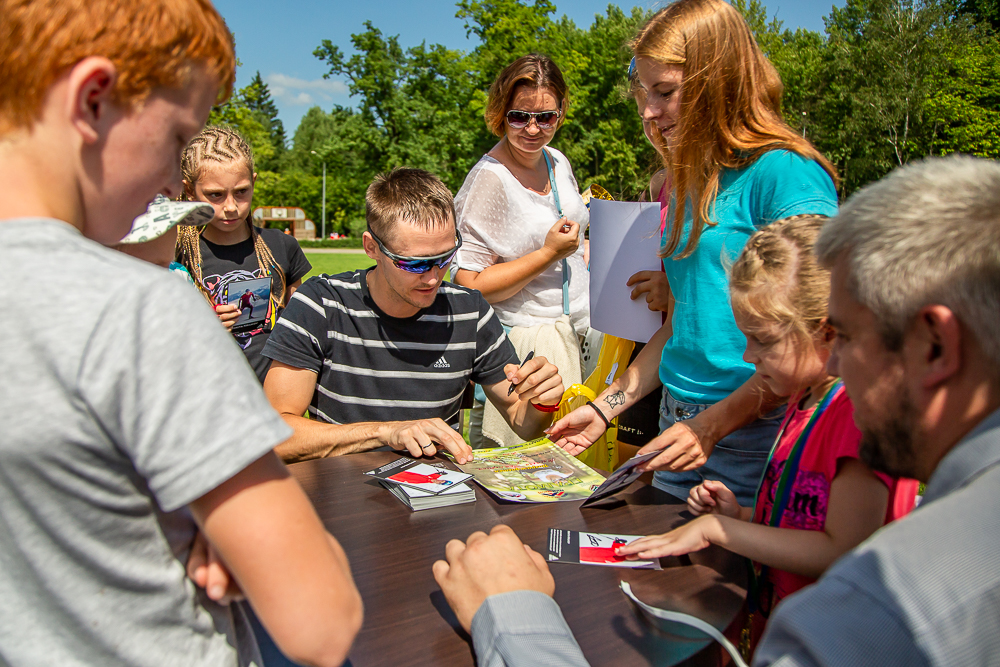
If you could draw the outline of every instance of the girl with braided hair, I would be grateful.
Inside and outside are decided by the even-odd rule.
[[[792,396],[753,505],[743,507],[725,483],[709,478],[692,489],[687,500],[690,510],[700,517],[669,533],[642,538],[619,549],[620,554],[639,559],[681,555],[715,544],[755,561],[755,574],[747,599],[752,616],[747,635],[754,645],[763,632],[766,616],[779,600],[813,582],[839,557],[856,546],[884,524],[908,512],[913,507],[918,483],[914,480],[899,480],[875,473],[857,458],[862,435],[854,424],[852,404],[839,380],[825,372],[835,335],[827,320],[830,274],[814,257],[813,246],[825,218],[806,214],[775,222],[752,236],[730,271],[731,302],[737,324],[746,339],[745,358],[775,394]]]
[[[224,326],[230,331],[243,312],[236,304],[226,304],[230,286],[242,281],[271,277],[271,290],[265,322],[258,329],[233,334],[262,384],[271,361],[259,354],[278,316],[311,267],[295,239],[275,229],[254,227],[250,219],[253,188],[256,176],[252,151],[247,141],[234,129],[210,125],[192,140],[183,153],[181,167],[186,199],[211,203],[216,214],[206,227],[179,230],[177,246],[177,260],[187,268],[199,288],[215,309]]]

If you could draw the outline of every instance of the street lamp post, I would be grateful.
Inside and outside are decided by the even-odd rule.
[[[323,163],[322,199],[321,226],[321,238],[326,239],[325,229],[326,207],[326,163],[324,158]],[[318,155],[317,151],[310,151],[311,154]]]

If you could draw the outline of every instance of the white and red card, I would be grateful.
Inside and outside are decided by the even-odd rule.
[[[548,553],[547,560],[551,562],[562,562],[639,569],[662,570],[659,560],[627,560],[615,553],[615,546],[626,544],[642,536],[592,533],[558,529],[549,529]]]
[[[445,491],[472,478],[471,474],[465,473],[431,465],[412,459],[400,458],[385,465],[365,473],[385,481],[406,486],[436,495]]]

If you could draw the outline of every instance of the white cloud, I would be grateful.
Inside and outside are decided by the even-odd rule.
[[[346,98],[349,94],[348,86],[342,81],[327,79],[304,80],[279,73],[267,75],[264,79],[268,86],[271,93],[278,102],[291,106],[308,106],[316,104],[328,104],[334,101],[335,97]]]

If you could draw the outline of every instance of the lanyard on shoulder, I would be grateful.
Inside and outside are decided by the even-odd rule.
[[[816,407],[812,415],[796,440],[786,460],[777,484],[770,516],[765,524],[772,527],[779,527],[787,507],[798,471],[803,451],[814,427],[844,383],[839,378],[826,392]],[[759,570],[747,558],[749,579],[748,604],[751,613],[762,611],[762,583],[766,580],[768,567],[763,565]],[[760,501],[760,490],[767,472],[772,462],[785,429],[791,418],[790,413],[786,418],[772,448],[760,483],[754,509],[754,517],[757,511],[756,503]]]
[[[543,147],[542,151],[546,163],[550,185],[558,215],[562,218],[563,214],[555,178],[552,160],[547,152]],[[562,285],[563,315],[570,315],[569,300],[569,269],[567,259],[562,259]]]

